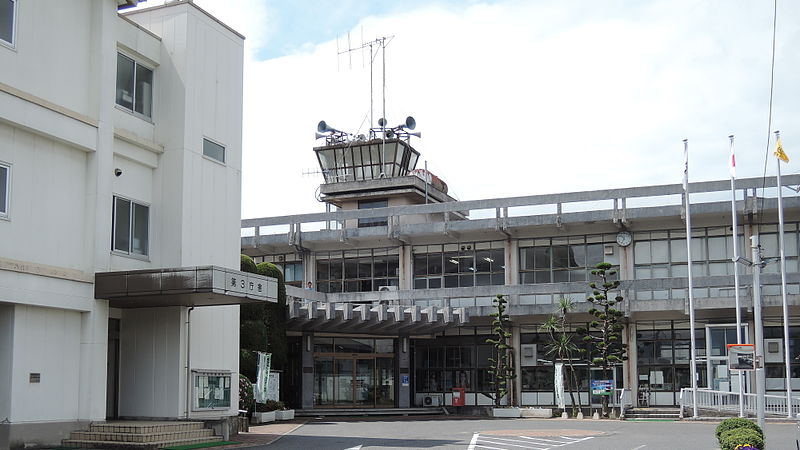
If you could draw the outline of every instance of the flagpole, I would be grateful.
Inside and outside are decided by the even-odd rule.
[[[733,259],[735,299],[737,336],[737,344],[743,344],[741,313],[740,302],[738,262],[739,258],[738,251],[738,231],[735,188],[735,164],[734,135],[729,135],[730,145],[730,157],[729,166],[731,186],[732,223]],[[738,371],[739,385],[739,417],[745,417],[744,410],[744,371]]]
[[[694,420],[698,417],[697,392],[696,344],[695,329],[695,316],[693,296],[692,262],[691,247],[691,223],[688,176],[688,139],[684,139],[684,178],[683,182],[685,201],[686,229],[687,253],[688,294],[689,302],[690,338],[690,357],[691,361],[690,368],[690,375],[692,379],[692,393],[693,415]]]
[[[776,157],[777,171],[778,207],[780,262],[782,303],[783,315],[784,352],[786,371],[786,378],[787,412],[788,418],[792,419],[792,398],[791,375],[791,356],[789,350],[789,336],[788,313],[786,282],[785,250],[784,241],[784,219],[782,197],[781,173],[780,169],[781,161],[781,157]],[[776,152],[780,142],[780,136],[779,131],[775,131],[776,141]]]

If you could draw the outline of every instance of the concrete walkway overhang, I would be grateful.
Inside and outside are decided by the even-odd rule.
[[[95,298],[109,300],[109,306],[117,308],[135,308],[177,306],[209,306],[267,302],[277,302],[277,279],[216,266],[200,266],[196,267],[166,268],[128,271],[102,272],[95,273]]]
[[[334,332],[341,333],[364,333],[396,336],[414,334],[430,334],[440,332],[447,328],[464,325],[469,320],[465,308],[405,306],[401,305],[381,305],[322,302],[313,301],[309,302],[291,301],[289,305],[289,318],[287,329],[294,331]]]

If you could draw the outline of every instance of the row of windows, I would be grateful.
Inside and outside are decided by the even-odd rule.
[[[317,276],[317,290],[321,292],[335,293],[344,292],[359,292],[376,291],[385,286],[395,287],[399,285],[399,251],[395,249],[370,249],[354,251],[323,252],[317,254],[316,272]]]
[[[469,243],[419,246],[413,246],[414,289],[428,289],[493,285],[505,285],[505,254],[502,242]]]

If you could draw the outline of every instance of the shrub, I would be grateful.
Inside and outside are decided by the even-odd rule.
[[[751,429],[755,431],[763,438],[763,432],[758,426],[758,425],[748,419],[735,417],[736,418],[729,418],[724,420],[717,426],[715,434],[718,440],[720,440],[723,433],[727,431],[739,428],[744,428]]]
[[[239,378],[239,410],[245,410],[252,413],[252,407],[254,400],[254,395],[253,386],[249,379],[240,373]]]
[[[741,446],[747,446],[754,447],[760,450],[764,450],[764,441],[763,437],[759,431],[748,427],[746,428],[739,428],[728,430],[722,433],[720,437],[720,446],[722,450],[735,450]]]
[[[269,412],[279,410],[284,410],[285,406],[283,402],[271,400],[268,400],[264,403],[256,403],[256,412]]]

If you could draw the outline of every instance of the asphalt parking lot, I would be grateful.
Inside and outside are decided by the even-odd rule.
[[[405,449],[519,450],[523,449],[540,450],[556,449],[573,450],[600,449],[629,450],[682,449],[718,449],[714,433],[717,422],[637,422],[612,420],[512,419],[496,419],[450,416],[443,418],[397,417],[387,418],[337,419],[322,418],[312,419],[265,448],[274,449],[336,449],[340,450]],[[767,449],[794,450],[798,427],[792,423],[768,423],[766,427]]]

